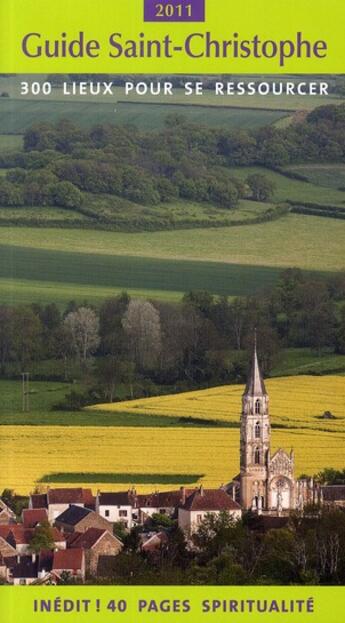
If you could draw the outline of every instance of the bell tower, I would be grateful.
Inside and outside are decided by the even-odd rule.
[[[259,512],[268,508],[268,469],[270,462],[270,431],[269,408],[269,399],[260,369],[257,355],[256,332],[255,335],[251,369],[242,400],[240,455],[240,492],[241,504],[244,509],[251,509]]]

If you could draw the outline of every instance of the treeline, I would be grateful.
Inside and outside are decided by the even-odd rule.
[[[185,295],[180,303],[174,303],[131,298],[126,293],[104,301],[100,307],[96,308],[86,303],[80,306],[71,302],[62,314],[55,304],[43,306],[15,307],[4,305],[0,306],[0,363],[2,376],[14,376],[24,370],[30,370],[35,362],[50,360],[63,362],[66,381],[75,378],[76,370],[80,377],[86,376],[95,391],[95,399],[115,400],[118,385],[128,386],[128,397],[161,393],[165,385],[168,391],[232,382],[242,382],[246,376],[248,359],[246,353],[252,346],[254,328],[257,328],[260,355],[264,373],[268,375],[281,348],[296,347],[309,347],[320,353],[326,348],[345,355],[345,308],[342,302],[345,297],[345,274],[326,279],[314,280],[300,271],[291,269],[283,272],[276,287],[270,292],[252,297],[244,297],[231,300],[204,292],[191,292]],[[93,398],[73,396],[67,408],[77,408]]]
[[[342,585],[345,580],[345,514],[343,510],[314,507],[305,508],[304,515],[296,514],[280,522],[281,526],[269,529],[269,522],[248,513],[236,524],[225,512],[217,516],[207,516],[193,537],[195,548],[188,548],[183,533],[174,525],[166,529],[166,517],[153,516],[151,530],[165,530],[168,537],[165,544],[152,555],[139,552],[139,530],[135,528],[125,540],[125,550],[100,569],[101,576],[89,580],[90,584],[115,584],[220,585],[314,585],[323,584]]]
[[[322,162],[343,161],[345,152],[345,105],[321,107],[310,113],[303,122],[280,130],[271,126],[254,131],[217,129],[190,124],[178,115],[167,115],[165,128],[158,131],[142,131],[134,127],[98,125],[90,130],[84,130],[65,120],[55,124],[38,124],[26,131],[24,139],[25,153],[1,154],[0,166],[13,169],[4,180],[0,180],[0,205],[46,205],[51,203],[65,207],[79,207],[82,200],[81,192],[106,193],[117,195],[134,202],[150,205],[172,201],[178,198],[211,203],[232,209],[243,196],[266,202],[273,196],[274,186],[264,175],[254,175],[244,181],[231,174],[227,167],[257,165],[272,168],[303,162]]]

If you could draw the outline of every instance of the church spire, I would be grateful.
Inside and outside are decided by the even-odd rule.
[[[250,374],[248,378],[245,390],[244,395],[255,396],[257,397],[267,395],[267,394],[263,378],[260,370],[257,353],[257,334],[255,329],[254,339],[254,343],[252,361]]]

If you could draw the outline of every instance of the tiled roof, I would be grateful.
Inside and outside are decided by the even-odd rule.
[[[49,504],[87,504],[93,502],[93,498],[92,493],[90,489],[76,488],[61,488],[57,489],[50,489],[47,494]]]
[[[76,539],[70,545],[70,547],[75,548],[90,549],[97,543],[100,538],[106,534],[111,534],[107,530],[95,528],[90,528],[84,533],[80,533]]]
[[[52,529],[51,527],[52,536],[55,543],[60,542],[65,542],[66,540],[66,538],[62,532],[55,527],[53,527]]]
[[[70,533],[66,535],[66,542],[67,548],[72,547],[73,547],[73,545],[82,533],[77,531],[76,532]]]
[[[327,502],[345,501],[345,485],[328,485],[322,487],[323,499]]]
[[[16,525],[17,524],[2,524],[4,525],[0,525],[0,537],[1,537],[6,540],[11,531]]]
[[[33,494],[30,496],[32,508],[35,509],[46,508],[48,507],[47,500],[47,495],[45,494]]]
[[[34,528],[37,524],[48,520],[48,516],[47,511],[44,507],[40,509],[24,509],[22,514],[24,527],[29,528]]]
[[[22,525],[14,525],[11,529],[8,535],[7,539],[12,545],[13,541],[16,545],[28,545],[33,537],[34,530],[30,528],[26,528]]]
[[[92,511],[83,507],[76,506],[72,505],[62,513],[57,517],[56,517],[55,521],[67,524],[73,526],[77,524],[84,518],[92,512]]]
[[[168,543],[169,539],[167,535],[164,531],[151,535],[142,545],[142,550],[147,551],[154,551],[161,547],[161,545]]]
[[[197,489],[192,494],[187,497],[185,504],[180,507],[190,511],[212,511],[235,510],[239,510],[241,509],[240,505],[231,498],[227,493],[220,489],[208,489],[210,490]]]
[[[54,552],[53,564],[52,569],[55,570],[67,570],[77,571],[82,568],[83,560],[83,549],[67,549],[65,550],[61,550]]]
[[[184,494],[182,490],[174,490],[176,491],[159,492],[146,495],[135,495],[135,508],[174,508],[178,506],[183,500],[183,495],[187,496],[191,494],[193,490],[184,490]]]
[[[18,545],[28,545],[35,533],[35,529],[31,528],[26,528],[22,525],[15,525],[10,527],[11,528],[6,539],[10,543],[14,542]],[[66,540],[63,534],[56,528],[51,528],[51,532],[54,542],[63,542]]]
[[[113,493],[109,492],[99,493],[99,504],[102,506],[131,506],[133,501],[131,492],[115,492]]]
[[[0,514],[3,512],[7,513],[12,516],[15,516],[14,512],[9,507],[0,497]]]

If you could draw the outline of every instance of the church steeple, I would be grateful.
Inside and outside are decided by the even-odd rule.
[[[255,331],[251,368],[242,400],[241,433],[240,461],[241,473],[241,503],[246,508],[254,508],[262,510],[267,507],[267,475],[270,456],[270,431],[269,408],[269,399],[259,365],[257,351],[256,333]]]
[[[247,382],[244,394],[245,395],[253,397],[260,397],[267,396],[267,394],[264,382],[259,365],[257,353],[257,342],[256,329],[255,331],[254,342],[252,359],[251,370]]]

